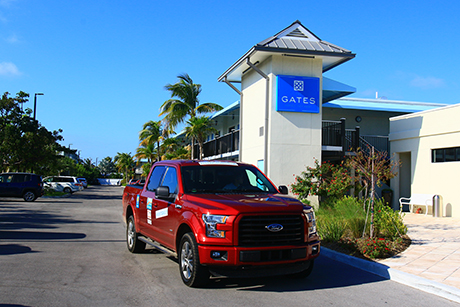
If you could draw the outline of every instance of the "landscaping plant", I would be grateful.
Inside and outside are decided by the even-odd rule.
[[[309,167],[299,175],[295,177],[294,183],[291,185],[291,189],[294,194],[297,195],[300,200],[306,200],[309,195],[323,196],[323,201],[326,200],[329,202],[339,199],[351,188],[351,178],[347,170],[343,165],[343,163],[336,165],[328,162],[324,162],[320,164],[318,160],[315,160],[315,167]]]
[[[362,256],[373,259],[389,257],[403,250],[407,242],[403,240],[404,236],[407,232],[407,228],[403,222],[403,215],[398,211],[394,211],[389,207],[385,205],[382,199],[377,201],[375,205],[375,238],[369,238],[370,229],[370,225],[365,223],[366,217],[365,205],[363,207],[363,201],[354,197],[346,196],[331,203],[326,207],[321,207],[315,211],[316,215],[318,231],[324,245],[355,256]]]

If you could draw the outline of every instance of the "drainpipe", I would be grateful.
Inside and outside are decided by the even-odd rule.
[[[268,173],[268,147],[267,149],[268,143],[268,128],[269,120],[268,122],[269,104],[269,86],[270,81],[269,77],[252,63],[251,64],[250,59],[248,56],[247,60],[247,64],[266,80],[266,90],[265,109],[264,142],[264,170],[263,170],[266,175],[270,177]]]
[[[242,130],[243,114],[242,110],[243,102],[243,93],[239,90],[232,84],[227,80],[227,76],[226,75],[223,81],[228,85],[235,91],[240,95],[240,100],[239,119],[239,129],[240,133],[239,140],[239,161],[243,161],[241,160],[242,154]]]

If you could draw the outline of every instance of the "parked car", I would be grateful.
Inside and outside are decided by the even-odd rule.
[[[50,177],[45,177],[43,180],[45,187],[48,187],[56,191],[60,192],[71,193],[83,190],[83,185],[79,182],[77,178],[72,176],[48,176]]]
[[[128,182],[128,186],[129,185],[137,184],[139,181],[139,179],[132,179]]]
[[[86,178],[80,177],[76,179],[82,184],[83,188],[87,188],[87,182]]]
[[[38,175],[31,173],[2,173],[0,176],[0,197],[22,197],[25,201],[29,202],[34,201],[39,197],[43,195],[43,186],[42,177]]]
[[[144,185],[145,183],[145,179],[131,179],[128,183],[128,185]]]

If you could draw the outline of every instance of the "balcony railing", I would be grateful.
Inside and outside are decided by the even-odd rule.
[[[389,152],[389,140],[388,136],[372,136],[360,135],[360,130],[359,126],[354,129],[345,129],[345,119],[341,119],[340,121],[322,121],[322,146],[331,147],[333,151],[349,152],[357,149],[358,147],[364,150],[373,146],[376,150]]]
[[[215,158],[223,158],[232,156],[235,152],[239,150],[239,130],[235,130],[222,136],[218,137],[213,140],[208,141],[203,144],[203,158],[208,158],[210,157]],[[194,150],[194,159],[199,159],[199,145],[195,143]]]
[[[330,150],[342,152],[344,153],[356,150],[359,147],[366,151],[369,146],[374,146],[376,150],[389,152],[389,140],[388,136],[372,136],[360,135],[360,130],[359,126],[354,129],[345,129],[345,120],[343,119],[340,121],[322,121],[322,145],[332,147]],[[208,141],[203,144],[203,159],[210,159],[229,158],[239,153],[239,146],[240,130],[235,130],[227,134],[216,138],[216,139]],[[194,159],[199,159],[199,148],[198,144],[195,144],[194,151]]]

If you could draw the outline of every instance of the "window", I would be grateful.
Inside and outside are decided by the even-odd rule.
[[[262,173],[254,167],[250,166],[242,166],[211,165],[209,166],[183,166],[181,171],[182,175],[182,181],[185,193],[241,193],[241,194],[266,192],[267,193],[277,193],[276,189]]]
[[[169,193],[172,194],[176,194],[177,192],[177,184],[178,186],[177,174],[176,169],[172,167],[168,167],[165,175],[163,181],[162,186],[167,186],[169,189]]]
[[[20,183],[24,182],[29,181],[27,177],[29,177],[25,174],[15,174],[13,178],[12,182],[16,183]]]
[[[460,147],[451,147],[453,148],[448,148],[432,149],[432,163],[447,162],[451,162],[460,161]]]
[[[166,169],[166,167],[164,166],[158,166],[154,168],[154,169],[149,180],[149,182],[147,186],[147,190],[154,192],[156,191],[156,189],[159,185],[164,173]]]

